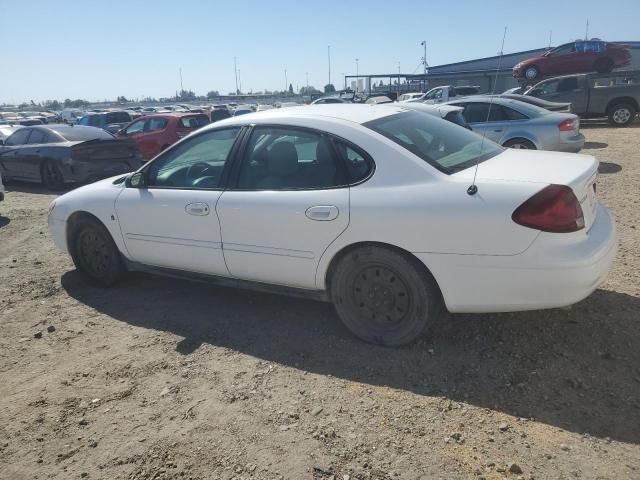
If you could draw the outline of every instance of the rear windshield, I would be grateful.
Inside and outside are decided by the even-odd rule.
[[[503,151],[502,147],[468,130],[449,122],[425,113],[413,111],[400,113],[382,118],[363,124],[367,127],[383,135],[422,159],[437,169],[447,174],[451,174],[465,169],[493,157]]]
[[[80,127],[61,127],[59,128],[51,127],[52,130],[60,135],[68,141],[84,141],[96,139],[102,139],[106,140],[115,138],[111,134],[102,129],[90,127],[86,128]]]

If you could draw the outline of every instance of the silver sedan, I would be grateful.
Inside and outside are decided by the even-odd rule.
[[[585,138],[579,131],[580,124],[579,117],[573,114],[553,112],[536,106],[515,100],[503,98],[483,96],[475,96],[449,102],[449,105],[464,107],[463,116],[473,131],[503,146],[513,148],[546,150],[568,152],[579,152],[584,144]]]

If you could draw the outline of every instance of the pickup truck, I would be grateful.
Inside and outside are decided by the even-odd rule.
[[[607,117],[610,124],[617,127],[627,126],[633,122],[640,107],[640,71],[623,71],[606,74],[582,74],[556,77],[539,82],[526,92],[525,96],[532,96],[550,101],[571,103],[571,112],[583,118],[590,118]]]

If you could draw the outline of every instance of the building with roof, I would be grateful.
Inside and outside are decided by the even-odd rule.
[[[345,76],[345,88],[351,80],[363,80],[365,91],[370,92],[390,90],[400,93],[415,91],[425,91],[434,87],[445,85],[462,86],[479,86],[482,92],[502,92],[507,89],[519,86],[518,82],[512,75],[512,69],[518,63],[528,58],[539,55],[545,52],[547,48],[536,49],[506,54],[459,62],[429,67],[427,75],[419,74],[400,74],[352,75]],[[640,41],[620,41],[612,43],[621,43],[629,45],[632,57],[630,65],[615,71],[626,70],[640,70]]]

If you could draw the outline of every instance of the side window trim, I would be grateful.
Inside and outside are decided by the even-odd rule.
[[[207,187],[178,187],[155,185],[146,186],[143,188],[150,189],[177,190],[222,191],[226,190],[230,170],[236,162],[237,153],[240,144],[244,139],[246,131],[246,126],[241,126],[234,125],[205,131],[193,136],[189,138],[190,142],[201,135],[221,131],[238,128],[239,130],[225,163],[218,187],[213,188]],[[178,141],[165,150],[152,161],[148,162],[138,171],[142,172],[146,175],[147,171],[151,168],[151,165],[159,161],[176,147],[183,143]]]
[[[325,138],[329,141],[330,147],[334,155],[341,163],[340,167],[348,173],[347,159],[336,146],[335,141],[340,142],[362,155],[369,164],[370,170],[366,177],[356,182],[351,182],[349,178],[346,184],[330,187],[308,188],[286,188],[279,191],[304,191],[327,190],[347,188],[358,185],[365,182],[371,178],[376,169],[376,165],[371,155],[362,148],[356,145],[352,142],[337,135],[312,128],[283,124],[269,123],[267,124],[255,124],[247,125],[244,131],[238,135],[244,138],[238,138],[231,153],[235,153],[232,163],[229,169],[225,169],[227,183],[224,190],[237,191],[266,191],[270,189],[244,189],[238,188],[240,173],[242,162],[246,154],[250,140],[255,128],[278,128],[296,130],[314,134]]]

